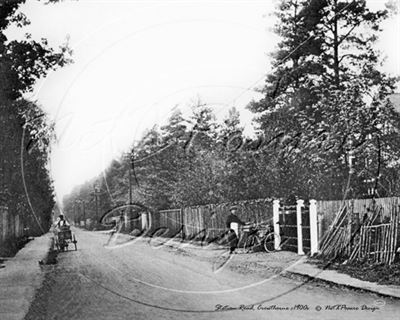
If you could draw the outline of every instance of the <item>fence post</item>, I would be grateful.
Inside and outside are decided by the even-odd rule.
[[[8,217],[8,208],[5,206],[0,206],[0,211],[2,215],[2,234],[2,238],[3,242],[7,240],[9,233],[8,226],[9,228]]]
[[[298,254],[300,255],[304,255],[303,246],[302,226],[302,208],[304,205],[304,200],[297,200],[296,214],[297,226],[297,234],[298,250]]]
[[[1,229],[0,227],[1,235],[0,233],[1,239],[3,241],[0,241],[1,242],[3,242],[6,240],[7,232],[7,208],[4,206],[0,206],[0,219],[1,219],[0,223]]]
[[[312,256],[317,253],[318,253],[318,234],[317,213],[317,209],[316,200],[310,200],[309,214],[310,226],[310,245],[311,249],[310,254]]]
[[[324,217],[322,213],[318,213],[317,211],[317,223],[318,227],[317,231],[318,239],[318,244],[320,240],[320,238],[321,240],[324,233]]]
[[[280,234],[279,215],[279,211],[280,205],[279,200],[274,200],[273,203],[273,221],[274,233],[278,235],[278,237],[275,237],[274,244],[274,249],[276,250],[280,250]]]
[[[19,238],[21,236],[20,231],[20,219],[19,214],[16,214],[14,217],[14,231],[15,229],[14,233],[16,238]]]
[[[180,216],[181,232],[181,238],[182,240],[185,239],[184,224],[184,210],[181,206],[180,211]]]
[[[187,210],[183,207],[181,207],[181,213],[182,229],[182,238],[183,240],[186,239],[187,231],[187,212],[186,214]]]

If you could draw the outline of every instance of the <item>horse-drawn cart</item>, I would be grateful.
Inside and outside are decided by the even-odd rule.
[[[61,226],[60,229],[55,232],[55,245],[58,251],[68,251],[69,247],[69,245],[74,245],[75,250],[77,250],[77,241],[69,226]]]

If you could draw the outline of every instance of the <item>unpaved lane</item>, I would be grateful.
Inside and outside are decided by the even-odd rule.
[[[103,234],[76,230],[79,243],[79,251],[60,253],[56,266],[46,266],[46,280],[30,310],[27,319],[184,319],[313,319],[320,318],[323,312],[323,319],[398,319],[399,302],[380,298],[373,295],[297,281],[278,276],[274,278],[262,281],[259,276],[236,273],[224,267],[218,272],[214,272],[212,263],[183,254],[176,254],[166,247],[155,247],[153,242],[139,241],[129,245],[111,249],[103,247],[108,238]],[[346,305],[341,311],[329,310],[315,311],[316,306],[334,305],[337,304]],[[348,310],[355,307],[360,308],[364,305],[370,307],[378,305],[380,309],[373,312],[364,310]],[[244,311],[230,308],[254,304],[254,310]],[[297,305],[302,305],[306,310],[283,310]],[[225,311],[215,312],[216,305],[226,306]],[[260,302],[263,310],[257,310]]]

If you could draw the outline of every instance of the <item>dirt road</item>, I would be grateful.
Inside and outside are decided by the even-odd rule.
[[[76,230],[79,250],[58,254],[58,264],[45,266],[46,278],[43,286],[38,293],[26,319],[163,319],[338,319],[397,319],[400,308],[400,301],[377,297],[372,294],[359,292],[278,276],[279,268],[273,268],[268,272],[246,274],[243,270],[236,272],[234,268],[229,268],[229,264],[235,265],[235,259],[249,260],[244,254],[233,255],[224,267],[217,269],[229,256],[221,251],[217,253],[204,250],[204,257],[200,254],[195,255],[165,246],[156,246],[157,242],[142,239],[131,244],[114,248],[106,247],[108,236],[100,233]]]

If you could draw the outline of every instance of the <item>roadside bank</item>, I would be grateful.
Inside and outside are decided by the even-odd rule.
[[[34,298],[36,290],[40,287],[43,281],[44,277],[39,261],[46,261],[51,245],[51,234],[48,233],[40,237],[35,238],[29,242],[13,257],[3,262],[4,268],[0,269],[0,319],[4,320],[11,319],[23,319],[28,311],[31,303]]]

